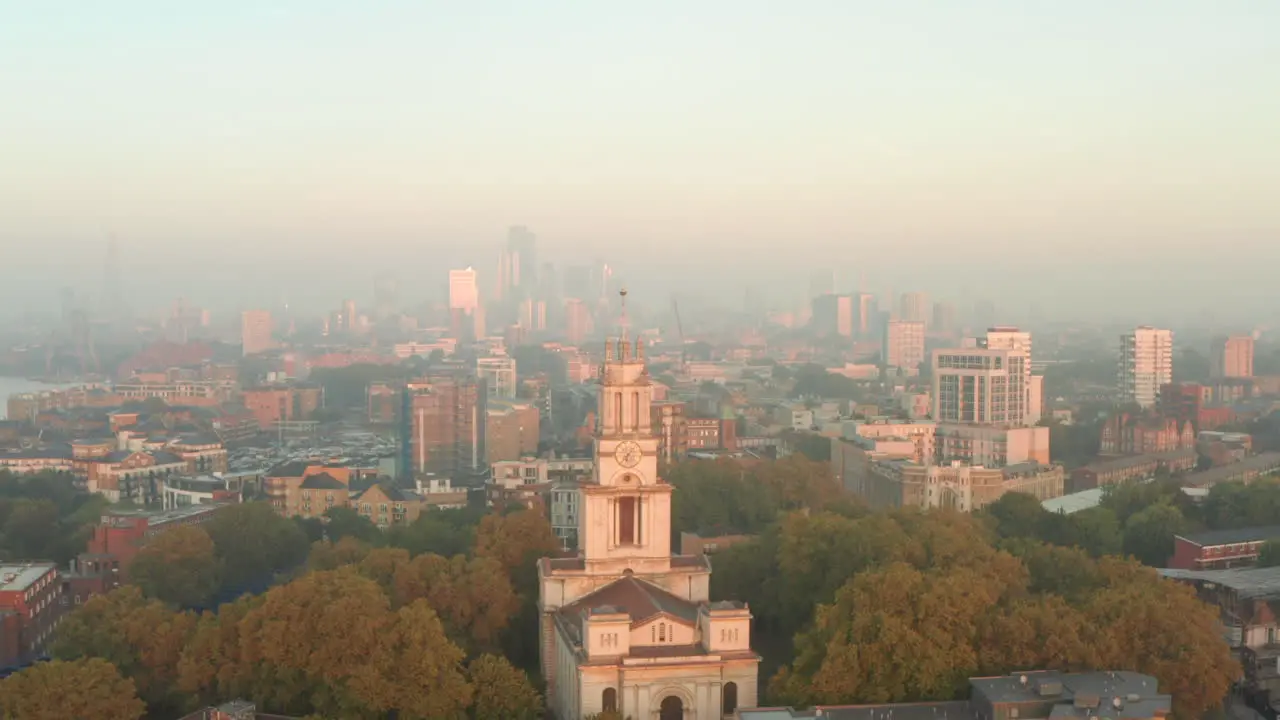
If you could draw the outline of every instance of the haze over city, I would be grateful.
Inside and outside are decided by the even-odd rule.
[[[229,2],[203,8],[159,2],[32,4],[7,9],[0,32],[0,93],[0,239],[5,253],[4,314],[39,309],[59,283],[100,281],[107,235],[117,236],[126,271],[149,279],[127,285],[138,301],[217,292],[231,281],[257,303],[266,284],[306,301],[316,272],[362,287],[390,266],[417,292],[439,291],[444,268],[463,263],[489,270],[508,224],[534,227],[545,259],[605,258],[640,295],[698,291],[733,305],[749,285],[772,302],[794,301],[811,267],[837,267],[842,288],[983,295],[1021,313],[1032,300],[1047,317],[1136,312],[1191,313],[1213,306],[1241,317],[1276,297],[1264,269],[1280,258],[1278,106],[1280,9],[1270,4],[1192,2],[967,4],[816,2],[784,9],[767,2],[650,3],[635,9],[569,3],[313,2]],[[164,277],[176,263],[202,268],[195,276]],[[1230,312],[1217,301],[1228,289],[1239,299]]]
[[[1280,716],[1280,308],[1280,3],[1197,0],[681,2],[231,0],[47,2],[0,8],[0,718],[18,720],[1273,720]]]

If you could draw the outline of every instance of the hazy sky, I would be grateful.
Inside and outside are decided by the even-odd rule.
[[[1163,302],[1174,278],[1244,292],[1235,271],[1268,286],[1250,290],[1257,299],[1276,297],[1266,265],[1280,260],[1280,3],[1251,0],[1018,1],[692,0],[633,3],[544,0],[518,2],[342,1],[12,0],[0,3],[0,271],[19,283],[52,276],[55,265],[97,278],[107,231],[119,236],[132,266],[238,270],[252,257],[348,271],[363,293],[380,264],[434,286],[445,282],[440,264],[470,261],[487,270],[508,224],[530,225],[548,257],[604,256],[636,276],[690,277],[728,256],[753,281],[781,275],[799,291],[813,265],[837,265],[847,286],[864,274],[878,289],[997,296],[1068,291],[1095,280],[1086,303]],[[975,272],[989,258],[1001,269],[994,277]],[[176,293],[193,281],[167,278]]]

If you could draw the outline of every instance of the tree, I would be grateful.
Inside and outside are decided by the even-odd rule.
[[[538,558],[556,554],[560,549],[560,545],[552,530],[548,521],[539,511],[523,509],[506,515],[488,514],[481,521],[476,532],[475,553],[477,557],[494,559],[513,579],[519,570],[532,570]]]
[[[223,591],[237,594],[246,590],[265,588],[277,573],[295,568],[306,559],[309,547],[306,535],[297,524],[279,516],[268,503],[253,502],[233,505],[219,511],[206,527],[214,543],[217,556],[223,567]]]
[[[1280,542],[1273,540],[1269,540],[1262,545],[1257,562],[1257,567],[1272,567],[1280,565]]]
[[[313,543],[305,565],[308,571],[316,571],[335,570],[343,566],[356,564],[362,561],[373,550],[370,545],[353,537],[347,536],[335,542],[324,540]]]
[[[485,654],[471,662],[467,670],[471,684],[476,690],[474,704],[471,711],[472,720],[538,720],[544,716],[545,708],[541,697],[529,681],[527,675],[514,667],[504,657]]]
[[[474,544],[476,527],[485,515],[484,508],[464,508],[440,510],[430,510],[420,515],[415,522],[407,526],[393,526],[388,532],[388,539],[391,545],[406,549],[413,555],[432,553],[448,557],[469,552]]]
[[[982,510],[985,514],[994,520],[996,532],[1003,538],[1040,538],[1044,529],[1047,512],[1034,496],[1019,492],[1008,492]]]
[[[1140,511],[1129,518],[1125,525],[1123,547],[1125,553],[1135,557],[1146,565],[1157,567],[1163,566],[1172,555],[1174,547],[1174,535],[1186,532],[1187,522],[1179,510],[1166,502],[1161,502]]]
[[[1173,695],[1175,717],[1201,717],[1204,712],[1220,703],[1241,672],[1221,634],[1217,611],[1199,600],[1192,588],[1184,584],[1158,578],[1152,570],[1124,560],[1106,557],[1098,565],[1108,584],[1082,606],[1087,631],[1084,637],[1092,651],[1091,662],[1094,667],[1123,668],[1151,674],[1158,679],[1161,691]]]
[[[104,595],[94,596],[63,620],[52,649],[56,659],[71,660],[96,657],[107,661],[135,682],[139,696],[153,709],[176,709],[183,704],[183,697],[176,692],[177,668],[184,647],[194,632],[197,618],[190,612],[176,612],[160,601],[145,599],[138,587],[125,586]]]
[[[145,595],[182,607],[198,607],[207,602],[219,587],[220,569],[213,542],[205,530],[197,526],[179,526],[155,536],[140,549],[129,567],[129,580],[142,589]]]
[[[461,555],[448,559],[432,554],[424,554],[395,567],[391,595],[396,606],[406,606],[418,600],[426,600],[440,616],[449,635],[455,642],[464,647],[474,646],[483,649],[494,649],[501,633],[520,609],[521,602],[501,564],[493,558],[479,557],[470,559]]]
[[[135,720],[143,716],[147,706],[137,697],[133,681],[123,677],[111,663],[97,657],[73,661],[56,661],[34,665],[0,681],[0,711],[11,720],[65,720],[69,718],[110,718],[114,720]]]
[[[336,542],[344,538],[351,537],[374,546],[382,544],[385,540],[383,534],[373,522],[350,507],[336,506],[325,511],[324,515],[326,520],[324,528],[325,535],[329,540]]]

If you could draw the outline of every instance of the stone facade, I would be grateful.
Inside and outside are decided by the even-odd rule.
[[[709,601],[710,564],[704,556],[672,556],[670,517],[672,487],[657,476],[660,438],[651,418],[652,387],[639,341],[632,345],[625,337],[607,346],[599,396],[594,478],[582,484],[579,517],[579,552],[575,557],[543,559],[539,564],[541,625],[541,661],[550,707],[559,720],[575,720],[610,709],[634,720],[719,720],[756,703],[759,656],[750,649],[750,612],[744,603]]]

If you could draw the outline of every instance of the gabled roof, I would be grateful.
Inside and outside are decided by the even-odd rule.
[[[346,485],[327,473],[318,473],[305,478],[301,484],[299,489],[314,490],[342,490],[347,489]]]
[[[594,608],[607,606],[628,614],[633,624],[661,614],[666,614],[691,624],[696,623],[698,608],[697,604],[679,597],[661,588],[631,576],[626,576],[599,589],[560,609],[559,613],[567,620],[575,624],[580,624],[582,616]]]

